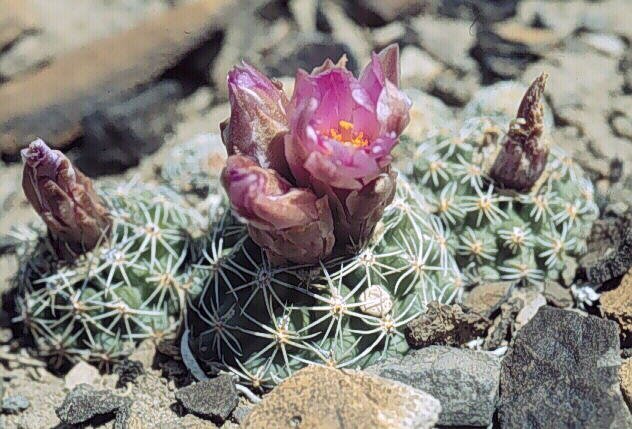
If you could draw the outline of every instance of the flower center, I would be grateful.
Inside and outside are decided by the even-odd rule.
[[[340,120],[338,124],[338,129],[331,128],[329,132],[329,137],[333,139],[346,145],[357,147],[366,147],[369,143],[363,132],[358,132],[354,131],[353,123],[342,120]]]

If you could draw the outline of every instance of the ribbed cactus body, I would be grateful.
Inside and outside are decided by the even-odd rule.
[[[558,148],[552,147],[544,173],[528,193],[502,189],[485,175],[497,155],[497,142],[504,130],[504,120],[500,125],[492,118],[470,118],[465,121],[460,131],[454,135],[446,133],[433,136],[422,142],[405,141],[405,145],[417,147],[412,162],[412,181],[431,207],[432,212],[440,217],[445,227],[451,231],[450,249],[455,253],[458,264],[470,281],[493,280],[523,280],[533,283],[540,283],[547,279],[572,278],[575,257],[584,251],[592,223],[599,213],[593,198],[593,185],[578,165]]]
[[[311,363],[343,368],[363,367],[384,356],[404,353],[409,349],[402,332],[406,323],[421,313],[429,301],[452,302],[461,292],[462,279],[447,246],[449,240],[438,218],[429,215],[416,194],[404,180],[399,180],[396,200],[388,207],[370,243],[351,256],[340,256],[316,266],[301,265],[273,267],[266,260],[264,253],[249,239],[244,227],[229,214],[225,214],[213,226],[195,276],[201,293],[190,301],[187,324],[190,334],[190,347],[197,360],[205,370],[227,369],[237,374],[244,382],[256,387],[272,386],[302,367]]]
[[[186,265],[191,255],[189,234],[184,230],[195,224],[195,217],[178,195],[165,188],[132,183],[118,187],[105,189],[100,192],[113,221],[111,232],[96,248],[70,263],[60,261],[50,250],[47,236],[41,234],[24,246],[17,282],[18,288],[17,305],[21,320],[32,336],[39,354],[50,358],[52,364],[57,366],[82,359],[105,365],[112,363],[128,355],[139,341],[148,338],[158,339],[175,333],[183,303],[191,285]]]

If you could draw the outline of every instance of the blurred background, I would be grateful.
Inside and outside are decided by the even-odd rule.
[[[152,178],[171,147],[180,145],[203,133],[218,132],[218,123],[229,115],[225,81],[227,71],[243,58],[282,81],[290,92],[296,68],[310,69],[328,58],[348,57],[348,65],[356,72],[368,61],[371,52],[394,42],[401,46],[402,87],[422,90],[435,107],[460,112],[481,88],[509,80],[527,83],[544,70],[551,75],[546,93],[555,127],[552,133],[556,143],[571,152],[588,171],[599,187],[630,191],[626,170],[632,159],[632,0],[349,0],[0,0],[0,201],[0,236],[16,224],[36,217],[23,198],[20,185],[21,169],[19,151],[37,136],[66,153],[91,177],[139,175],[146,180]],[[15,265],[0,255],[0,283]],[[426,104],[417,105],[413,125],[424,120]],[[212,164],[209,168],[221,169],[221,162]]]

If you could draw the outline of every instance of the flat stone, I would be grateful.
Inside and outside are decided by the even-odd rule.
[[[414,15],[422,10],[423,4],[417,0],[391,0],[387,1],[379,0],[360,0],[356,2],[360,10],[354,12],[361,17],[365,24],[378,24],[382,25],[401,17]]]
[[[466,307],[479,314],[489,317],[498,310],[501,304],[509,298],[512,282],[495,282],[491,283],[484,283],[473,288],[465,298],[463,305]]]
[[[411,26],[417,32],[419,39],[419,44],[435,58],[452,68],[456,69],[463,72],[473,71],[476,67],[475,61],[470,57],[469,52],[475,40],[474,35],[471,31],[471,22],[463,20],[440,18],[433,16],[426,16],[422,15],[411,20]]]
[[[10,81],[0,87],[0,155],[17,158],[20,149],[39,136],[56,148],[64,147],[82,135],[81,119],[94,111],[96,103],[111,100],[153,81],[175,65],[193,50],[209,40],[210,34],[223,28],[229,17],[229,7],[234,6],[234,0],[202,0],[183,4],[157,15],[130,29],[86,44],[62,55],[42,69],[23,78]],[[67,26],[65,19],[59,18],[60,22]]]
[[[396,21],[384,26],[376,29],[372,31],[372,36],[374,44],[378,47],[382,48],[392,43],[400,42],[404,40],[409,32],[406,26],[402,22]]]
[[[431,57],[428,53],[417,47],[409,45],[402,49],[400,58],[401,64],[401,87],[409,87],[418,88],[426,91],[432,87],[432,83],[445,68],[440,63]]]
[[[218,418],[225,421],[238,404],[239,399],[233,378],[228,374],[222,374],[215,378],[199,382],[180,389],[175,393],[176,399],[190,412],[208,418]]]
[[[618,373],[621,362],[617,327],[615,323],[593,316],[583,316],[577,313],[545,306],[515,335],[513,345],[503,360],[501,372],[499,422],[502,427],[524,427],[526,421],[532,427],[556,427],[609,428],[632,427],[632,417],[626,407],[619,387]]]
[[[620,57],[624,52],[626,48],[625,42],[619,37],[615,35],[603,33],[586,33],[582,35],[581,40],[583,41],[594,49],[600,52],[613,57]]]
[[[457,304],[447,305],[436,302],[430,302],[425,313],[408,323],[405,332],[406,338],[411,347],[418,348],[435,344],[440,345],[460,346],[480,336],[484,336],[490,325],[490,321],[484,317],[467,309],[464,309]]]
[[[545,306],[547,303],[546,298],[542,294],[535,292],[530,291],[530,293],[526,293],[519,297],[523,299],[524,305],[517,314],[515,320],[514,327],[516,331],[523,327],[530,320],[534,317],[540,307]]]
[[[31,405],[29,400],[23,396],[19,395],[12,396],[8,396],[2,399],[1,407],[3,413],[8,414],[14,414],[19,413],[29,408],[30,404]]]
[[[131,93],[100,103],[95,103],[95,110],[81,120],[85,141],[90,142],[82,148],[80,157],[77,162],[78,167],[93,174],[109,174],[119,172],[139,164],[144,157],[158,150],[164,141],[164,135],[171,131],[177,121],[176,102],[182,95],[183,89],[177,81],[163,80],[137,93]]]
[[[632,13],[632,3],[626,0],[608,0],[596,2],[576,1],[570,1],[558,2],[545,0],[520,1],[518,13],[523,22],[533,22],[536,17],[542,25],[555,31],[562,37],[567,37],[577,29],[582,28],[594,32],[601,32],[606,31],[626,37],[632,37],[632,29],[629,24],[629,17]]]
[[[546,58],[529,66],[520,79],[527,85],[537,76],[544,72],[550,74],[545,92],[557,117],[567,124],[577,128],[588,144],[593,156],[622,159],[628,161],[632,160],[632,146],[626,138],[618,136],[611,126],[612,106],[616,99],[611,94],[619,93],[624,85],[623,74],[619,72],[619,60],[600,53],[588,48],[579,48],[575,51],[556,49],[548,53]],[[591,70],[584,76],[578,77],[578,70]]]
[[[84,361],[80,361],[67,373],[64,379],[65,386],[69,391],[81,384],[94,384],[101,378],[97,368]]]
[[[603,292],[600,299],[601,305],[601,310],[605,317],[615,321],[619,326],[621,343],[622,347],[632,347],[632,270],[630,270],[622,279],[618,287],[609,291]]]
[[[452,106],[462,107],[469,102],[480,86],[478,73],[470,72],[462,74],[453,70],[448,70],[442,73],[434,80],[434,84],[431,93],[440,98],[446,103]]]
[[[401,359],[392,359],[369,368],[369,372],[410,385],[430,394],[439,400],[442,408],[438,424],[450,426],[487,426],[491,425],[499,394],[500,359],[490,353],[442,346],[430,346],[423,349],[412,351]]]
[[[495,0],[491,2],[488,0],[443,0],[441,1],[432,3],[439,3],[438,11],[441,15],[473,21],[487,23],[501,21],[516,15],[516,7],[520,0]]]
[[[2,51],[8,46],[16,41],[26,33],[37,29],[37,22],[32,16],[32,8],[25,2],[17,2],[10,0],[0,0],[0,51]]]
[[[628,227],[623,233],[617,246],[596,261],[584,267],[582,273],[592,284],[600,284],[625,274],[632,266],[632,227]]]
[[[546,280],[544,287],[544,295],[548,303],[556,307],[561,308],[568,308],[573,306],[574,301],[571,293],[569,289],[564,287],[557,282],[549,280]]]
[[[80,384],[67,395],[60,407],[56,409],[56,413],[59,419],[64,423],[74,425],[86,422],[97,416],[110,415],[115,415],[114,429],[125,428],[129,417],[132,401],[130,398],[114,395],[111,391],[105,390],[97,390],[93,387],[87,384]]]
[[[310,366],[297,372],[278,386],[267,395],[259,405],[255,406],[242,426],[251,429],[265,429],[273,427],[296,427],[320,429],[365,428],[379,429],[394,428],[433,428],[437,421],[442,408],[439,401],[427,393],[395,381],[385,379],[359,371],[351,370],[340,370],[318,366]]]
[[[317,31],[317,22],[318,0],[289,0],[288,6],[300,31],[304,33],[311,33]]]

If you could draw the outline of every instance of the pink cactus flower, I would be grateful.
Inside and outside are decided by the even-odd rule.
[[[249,233],[254,241],[266,250],[270,259],[276,262],[291,261],[297,263],[311,263],[327,257],[331,254],[334,245],[333,224],[327,198],[318,198],[311,190],[294,187],[274,170],[262,168],[257,162],[247,156],[231,155],[222,174],[222,182],[228,194],[234,212],[248,224]]]
[[[372,60],[357,79],[342,65],[334,65],[330,60],[310,74],[302,70],[298,70],[293,97],[288,106],[288,114],[290,131],[285,138],[285,153],[292,173],[300,185],[307,186],[315,179],[336,189],[359,190],[385,170],[391,161],[390,153],[409,120],[410,101],[397,87],[399,78],[398,49],[394,44],[378,54],[373,54]]]
[[[30,203],[47,225],[52,245],[59,258],[72,261],[79,255],[90,251],[101,241],[107,239],[107,234],[111,226],[111,220],[106,209],[102,204],[93,187],[92,181],[73,166],[68,159],[59,151],[50,149],[42,140],[36,140],[21,152],[24,163],[23,182],[23,189]]]
[[[399,51],[397,45],[391,45],[373,57],[358,79],[346,68],[344,56],[336,65],[330,59],[309,73],[303,70],[297,72],[293,96],[289,102],[280,87],[249,65],[234,68],[228,78],[232,117],[222,125],[224,141],[230,155],[242,155],[230,160],[223,177],[233,209],[249,224],[251,237],[261,246],[282,256],[287,260],[314,263],[331,253],[333,241],[328,223],[331,218],[337,248],[345,250],[349,244],[361,246],[369,239],[386,206],[392,201],[395,192],[396,176],[390,168],[392,150],[409,120],[410,101],[399,88]],[[288,228],[302,228],[301,242],[287,237],[271,239],[275,232],[284,231]],[[316,212],[322,217],[319,227],[314,227]],[[315,242],[324,243],[310,250]],[[236,173],[245,169],[249,174]],[[247,169],[244,156],[249,158]],[[306,236],[307,230],[314,236]]]

